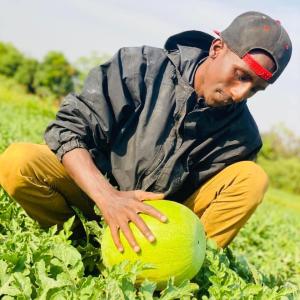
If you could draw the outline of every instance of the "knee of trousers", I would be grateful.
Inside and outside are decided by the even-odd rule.
[[[0,184],[4,189],[10,196],[14,197],[20,188],[22,188],[24,184],[23,180],[24,176],[30,177],[34,175],[34,167],[33,169],[34,162],[39,156],[39,152],[36,144],[24,143],[13,143],[7,148],[1,156],[0,165]]]
[[[268,177],[266,173],[263,168],[254,162],[250,161],[242,161],[232,165],[237,172],[237,177],[239,178],[238,182],[246,188],[247,202],[244,204],[250,209],[256,208],[262,201],[264,195],[267,190],[269,183]]]

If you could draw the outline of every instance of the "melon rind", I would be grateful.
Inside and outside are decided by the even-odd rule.
[[[144,214],[139,214],[151,230],[156,238],[155,243],[150,243],[139,230],[134,223],[130,222],[129,225],[141,249],[140,253],[135,253],[121,231],[120,238],[125,251],[121,254],[115,247],[109,228],[107,226],[104,232],[101,243],[103,263],[107,268],[126,260],[133,262],[139,260],[144,263],[153,264],[156,268],[142,271],[137,277],[137,282],[141,282],[146,278],[157,283],[157,289],[163,289],[171,276],[175,276],[175,284],[179,284],[186,279],[192,279],[199,271],[204,261],[206,246],[206,241],[203,226],[197,215],[192,212],[189,208],[177,202],[166,200],[148,200],[143,203],[151,205],[168,217],[168,221],[163,223],[151,216]]]

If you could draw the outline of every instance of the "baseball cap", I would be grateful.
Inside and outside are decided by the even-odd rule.
[[[238,16],[232,22],[225,30],[221,32],[215,31],[224,41],[230,49],[246,62],[251,69],[253,71],[260,77],[272,84],[278,78],[285,68],[290,59],[292,51],[292,44],[288,34],[279,21],[273,19],[269,16],[263,13],[253,11],[249,11]],[[273,73],[266,69],[253,58],[248,52],[255,49],[260,49],[266,51],[273,59],[276,65],[276,69]]]

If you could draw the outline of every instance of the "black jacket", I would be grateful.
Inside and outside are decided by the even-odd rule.
[[[157,192],[164,192],[167,198],[182,202],[185,198],[202,185],[205,181],[228,165],[238,161],[253,159],[261,146],[261,141],[257,127],[249,111],[245,101],[220,108],[207,107],[202,99],[198,100],[192,85],[195,70],[200,62],[206,58],[213,37],[202,32],[188,31],[169,38],[164,49],[146,46],[140,47],[123,48],[108,62],[93,69],[86,80],[82,93],[78,95],[70,94],[64,100],[55,120],[47,128],[45,134],[46,143],[59,159],[67,152],[75,148],[82,147],[89,150],[97,167],[108,177],[113,185],[117,185],[122,190],[140,189]]]

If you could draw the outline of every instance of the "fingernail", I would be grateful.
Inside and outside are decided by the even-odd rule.
[[[151,234],[148,238],[149,241],[151,242],[155,241],[155,237],[152,235]]]
[[[123,252],[124,250],[124,249],[120,247],[119,249],[118,247],[119,252]]]
[[[138,246],[134,246],[134,250],[135,252],[139,252],[140,251],[140,247]]]
[[[167,217],[165,216],[161,216],[161,221],[166,222],[167,221]]]

